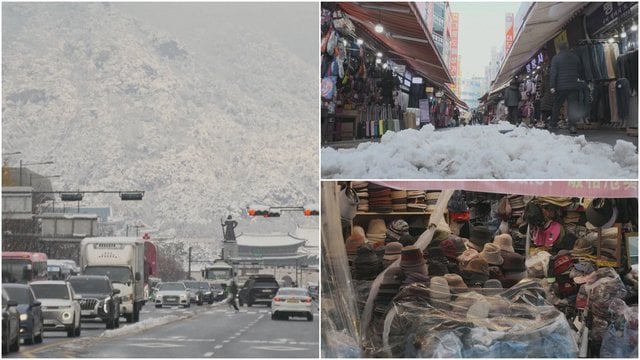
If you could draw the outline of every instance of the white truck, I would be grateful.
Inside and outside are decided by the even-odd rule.
[[[83,275],[105,275],[109,277],[116,289],[120,289],[120,296],[122,301],[120,307],[120,313],[126,318],[127,322],[138,322],[140,311],[145,302],[144,291],[144,240],[130,237],[91,237],[82,239],[80,253],[81,271]]]

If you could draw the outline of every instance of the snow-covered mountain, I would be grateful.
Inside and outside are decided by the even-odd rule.
[[[107,4],[91,3],[3,3],[2,32],[2,152],[22,151],[20,157],[26,162],[53,160],[56,164],[37,168],[42,175],[63,174],[52,182],[55,190],[145,190],[144,201],[121,202],[116,194],[86,194],[82,206],[110,206],[127,220],[140,220],[163,233],[185,236],[207,236],[212,232],[219,234],[219,219],[228,213],[239,214],[247,204],[258,203],[276,206],[298,206],[318,202],[318,104],[317,69],[257,30],[253,34],[225,32],[218,37],[203,39],[216,55],[204,58],[195,56],[190,47],[168,34],[142,25]],[[17,166],[17,158],[11,157],[10,165]]]

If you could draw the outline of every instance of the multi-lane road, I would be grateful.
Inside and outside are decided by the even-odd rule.
[[[141,314],[140,323],[130,324],[121,319],[121,328],[113,330],[106,330],[104,324],[97,322],[82,322],[82,335],[78,338],[67,338],[65,332],[46,332],[43,344],[21,346],[20,352],[4,356],[8,358],[23,357],[50,358],[81,357],[100,358],[236,358],[272,357],[281,358],[319,358],[319,319],[316,305],[313,323],[303,318],[293,318],[289,320],[271,320],[270,308],[262,306],[241,307],[238,314],[223,303],[215,303],[211,305],[196,306],[192,305],[189,309],[171,308],[156,309],[152,304],[147,304]]]

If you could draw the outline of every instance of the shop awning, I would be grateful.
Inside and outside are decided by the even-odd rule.
[[[499,70],[495,80],[492,89],[496,89],[501,87],[508,83],[513,76],[518,74],[526,63],[535,56],[536,52],[548,41],[559,33],[567,22],[570,21],[574,14],[589,3],[584,2],[534,2],[530,7],[525,17],[523,24],[518,32],[511,48],[507,54]]]
[[[634,181],[376,181],[375,183],[390,188],[406,190],[443,190],[447,189],[506,194],[512,194],[540,196],[582,197],[599,198],[638,198],[638,182]]]
[[[414,69],[430,79],[443,83],[452,83],[453,81],[445,64],[437,49],[429,32],[420,15],[415,3],[401,2],[386,3],[376,2],[342,2],[337,5],[349,16],[356,26],[358,35],[364,38],[370,37],[383,45],[389,53],[389,57],[400,57]],[[384,27],[383,33],[378,33],[373,29],[379,21]]]
[[[479,98],[478,99],[479,102],[484,103],[486,102],[489,94],[488,90],[487,92],[486,92]]]

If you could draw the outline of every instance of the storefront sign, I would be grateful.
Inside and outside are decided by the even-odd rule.
[[[435,96],[438,97],[442,97],[444,95],[443,91],[439,91],[435,93]]]
[[[513,43],[514,37],[514,14],[512,13],[506,13],[505,24],[506,37],[505,42],[505,54],[507,54]]]
[[[543,53],[541,52],[528,62],[525,66],[527,73],[529,73],[532,71],[536,70],[539,65],[543,63],[544,59]]]
[[[384,181],[377,184],[396,189],[427,190],[443,190],[447,189],[506,194],[535,195],[544,196],[581,197],[632,198],[636,198],[638,194],[638,181],[497,181]]]
[[[425,93],[428,93],[429,94],[434,92],[434,88],[432,87],[426,87],[425,89]]]
[[[586,17],[586,30],[589,35],[593,35],[613,21],[618,21],[623,19],[631,14],[633,8],[637,9],[637,2],[607,2],[603,3],[592,13]]]

